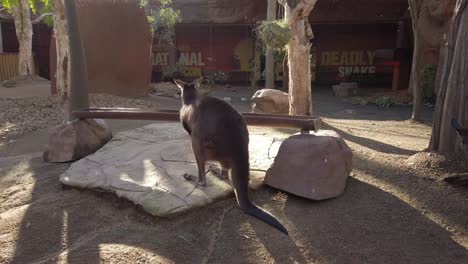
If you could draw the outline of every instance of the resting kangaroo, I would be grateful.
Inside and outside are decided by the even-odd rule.
[[[461,137],[462,141],[463,146],[464,144],[465,149],[468,149],[468,129],[461,126],[455,118],[452,118],[451,123],[452,127],[456,130],[457,134]],[[448,177],[447,177],[443,180],[454,185],[464,186],[462,187],[468,188],[468,173],[463,173],[465,174],[460,174]]]
[[[206,161],[218,161],[222,167],[221,175],[226,178],[230,169],[231,171],[231,177],[237,201],[242,211],[259,219],[273,226],[288,235],[288,233],[285,227],[273,216],[268,212],[254,204],[249,199],[248,193],[249,175],[249,155],[248,151],[249,137],[246,123],[242,115],[228,103],[215,97],[205,96],[199,99],[197,96],[197,90],[200,80],[194,82],[189,84],[179,80],[175,80],[176,85],[182,90],[182,107],[180,111],[180,120],[185,130],[191,135],[192,147],[198,166],[198,184],[203,186],[206,185],[205,165]]]
[[[462,139],[462,143],[466,146],[468,145],[468,129],[464,128],[458,123],[457,119],[453,118],[452,117],[451,124],[452,126],[456,131],[461,138]]]

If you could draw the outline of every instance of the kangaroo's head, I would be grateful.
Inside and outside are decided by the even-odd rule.
[[[197,90],[199,87],[201,82],[201,78],[190,83],[184,82],[185,81],[175,79],[174,82],[181,90],[181,96],[183,104],[192,104],[196,102],[197,96]]]

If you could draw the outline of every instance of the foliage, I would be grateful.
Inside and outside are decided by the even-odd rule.
[[[149,23],[151,32],[155,34],[160,42],[165,43],[172,43],[172,39],[174,35],[175,29],[175,25],[181,21],[180,11],[172,8],[172,0],[159,0],[158,8],[154,9],[149,2],[149,0],[140,0],[140,7],[144,9]]]
[[[433,96],[434,92],[436,75],[437,71],[437,66],[435,65],[425,65],[421,67],[420,72],[420,82],[421,88],[423,92],[423,96],[427,98],[431,98]]]
[[[279,50],[284,48],[288,43],[290,39],[291,35],[289,24],[284,20],[276,20],[274,21],[263,21],[259,24],[255,30],[262,41],[270,48]]]
[[[181,67],[183,67],[179,64],[177,63],[173,65],[169,65],[165,67],[164,68],[162,74],[164,79],[167,80],[171,80],[179,77],[181,71]]]
[[[48,13],[52,12],[53,8],[52,4],[52,0],[29,0],[29,5],[33,14],[38,14],[39,10],[43,13]],[[14,6],[18,5],[18,0],[0,0],[0,4],[7,12],[11,14],[11,10]],[[53,24],[53,20],[52,16],[45,16],[42,20],[44,23],[50,26]]]
[[[229,79],[230,77],[228,73],[220,70],[216,70],[218,71],[210,71],[205,74],[204,81],[206,84],[211,85],[218,83],[218,84],[222,84],[226,83]]]
[[[392,98],[387,96],[382,96],[376,99],[376,104],[380,107],[387,108],[395,104]]]

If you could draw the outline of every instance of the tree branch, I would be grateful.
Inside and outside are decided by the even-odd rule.
[[[40,16],[33,20],[32,21],[33,24],[40,23],[38,22],[42,21],[45,17],[53,15],[53,13],[45,13],[41,15]]]
[[[7,20],[13,20],[13,16],[8,14],[2,13],[0,11],[0,18]]]
[[[286,8],[288,8],[291,10],[291,14],[289,17],[290,21],[294,21],[298,19],[305,19],[307,18],[314,7],[317,1],[318,0],[279,0],[277,1],[281,4]]]

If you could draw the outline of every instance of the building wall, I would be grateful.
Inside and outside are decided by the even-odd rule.
[[[77,4],[79,25],[85,52],[88,77],[88,88],[91,93],[103,93],[127,96],[143,96],[148,94],[151,70],[150,57],[150,47],[151,43],[150,30],[144,12],[135,1],[121,0],[78,0]],[[51,73],[55,74],[55,65],[51,65]],[[55,49],[50,52],[55,53]],[[53,92],[56,87],[52,87]]]
[[[394,67],[392,63],[396,60],[395,52],[397,48],[398,24],[394,23],[381,23],[379,24],[316,24],[312,25],[314,36],[311,49],[312,57],[312,80],[317,83],[330,84],[346,81],[356,81],[363,85],[382,85],[391,87]],[[214,70],[221,70],[229,73],[233,82],[241,82],[248,83],[250,79],[255,49],[255,38],[252,32],[252,27],[247,25],[191,24],[182,24],[176,27],[175,45],[177,49],[172,61],[182,65],[181,70],[183,77],[190,79],[198,78]],[[167,46],[158,46],[156,41],[153,50],[153,81],[162,80],[162,73],[171,63],[171,53]],[[282,79],[282,66],[280,62],[277,66],[277,82]]]
[[[203,76],[212,71],[223,71],[229,73],[231,81],[238,82],[248,82],[250,74],[252,61],[254,56],[254,40],[251,26],[247,25],[227,25],[205,24],[181,24],[176,27],[175,45],[176,49],[174,61],[180,65],[182,77],[190,79],[197,78]],[[153,49],[153,57],[152,61],[155,80],[161,80],[164,69],[170,65],[170,48],[166,46],[159,46],[156,39]]]
[[[354,24],[350,25],[342,24],[336,24],[334,25],[312,25],[314,34],[313,47],[314,55],[312,64],[316,64],[315,81],[319,83],[332,83],[350,80],[351,81],[357,81],[363,84],[391,84],[393,73],[393,66],[389,64],[394,60],[394,54],[397,42],[397,24]]]

